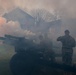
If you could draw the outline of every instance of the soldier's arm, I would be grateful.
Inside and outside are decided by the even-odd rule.
[[[75,47],[76,46],[76,42],[74,38],[72,38],[73,40],[73,47]]]
[[[61,35],[60,37],[57,38],[57,41],[61,41],[62,39]]]

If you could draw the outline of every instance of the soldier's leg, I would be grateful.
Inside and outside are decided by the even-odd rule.
[[[72,61],[71,56],[71,54],[69,52],[65,52],[64,57],[64,63],[68,65],[72,64],[71,63],[71,59]]]
[[[68,58],[68,64],[70,64],[71,66],[72,62],[72,58],[73,54],[71,53],[69,53]]]
[[[69,58],[68,60],[69,55],[66,51],[64,55],[64,60],[65,64],[68,64],[69,60]]]
[[[62,49],[62,63],[65,63],[65,53]]]
[[[67,55],[68,55],[67,62],[70,66],[72,63],[72,61],[73,51],[74,50],[70,49]]]

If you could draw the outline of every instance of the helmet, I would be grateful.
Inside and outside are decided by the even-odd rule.
[[[65,33],[70,33],[70,31],[69,30],[65,30]]]

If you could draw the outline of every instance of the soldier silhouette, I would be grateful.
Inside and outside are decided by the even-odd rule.
[[[46,33],[43,37],[41,34],[40,39],[40,45],[43,52],[44,58],[51,61],[51,62],[55,62],[55,52],[53,51],[53,47],[52,42],[48,37]]]
[[[68,35],[70,34],[69,30],[65,30],[65,35],[63,36],[58,37],[57,40],[57,41],[61,41],[62,45],[62,62],[65,64],[71,65],[72,63],[73,50],[73,47],[75,47],[75,40],[72,36]]]

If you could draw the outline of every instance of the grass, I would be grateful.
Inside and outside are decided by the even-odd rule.
[[[13,54],[14,54],[14,50],[12,46],[4,45],[0,45],[0,75],[12,75],[9,65],[10,60]]]
[[[9,60],[1,60],[0,63],[0,75],[12,75],[9,65]]]

